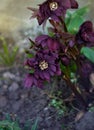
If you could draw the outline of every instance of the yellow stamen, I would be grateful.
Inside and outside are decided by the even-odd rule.
[[[48,68],[48,64],[45,60],[41,62],[40,62],[39,66],[41,70],[44,70]]]
[[[56,2],[51,2],[49,5],[51,11],[56,11],[54,10],[58,9],[58,3]]]

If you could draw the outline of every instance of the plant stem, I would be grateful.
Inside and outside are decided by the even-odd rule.
[[[88,106],[88,105],[85,100],[82,96],[78,91],[75,85],[71,83],[70,79],[68,77],[64,75],[63,78],[71,89],[81,102],[84,106],[85,108],[85,110]]]
[[[64,21],[61,17],[58,18],[60,19],[62,25],[63,25],[65,33],[66,32],[68,32],[66,25]]]

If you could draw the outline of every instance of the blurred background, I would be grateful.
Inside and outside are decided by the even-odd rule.
[[[26,8],[29,7],[37,7],[37,3],[38,4],[42,1],[36,0],[15,0],[17,1],[13,0],[1,0],[0,5],[0,34],[7,38],[8,41],[11,42],[15,42],[16,44],[20,46],[20,48],[26,45],[25,43],[27,42],[25,38],[26,36],[27,38],[30,33],[32,36],[33,37],[35,35],[36,31],[41,31],[41,29],[39,28],[36,20],[31,21],[30,19],[31,15],[31,11]]]
[[[31,11],[26,8],[29,7],[38,7],[37,5],[43,1],[44,0],[1,0],[0,5],[0,34],[2,35],[8,39],[10,40],[8,41],[14,42],[22,48],[24,46],[26,46],[26,41],[27,43],[26,39],[31,36],[33,39],[34,37],[37,32],[42,32],[41,27],[39,27],[36,20],[30,20],[31,12]],[[94,22],[94,9],[93,11],[94,5],[94,0],[77,0],[80,6],[80,7],[85,5],[89,4],[90,10],[87,17]]]

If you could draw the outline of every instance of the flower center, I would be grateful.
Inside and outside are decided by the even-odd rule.
[[[41,62],[40,62],[39,66],[41,70],[44,70],[48,68],[48,64],[45,60]]]
[[[58,3],[56,2],[52,2],[49,4],[50,10],[55,11],[58,7]]]

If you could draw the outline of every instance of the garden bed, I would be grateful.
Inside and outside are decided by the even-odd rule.
[[[80,102],[77,102],[77,98],[75,101],[75,98],[71,95],[69,87],[68,87],[64,81],[59,82],[57,85],[57,83],[53,84],[56,86],[54,88],[52,84],[47,85],[42,89],[39,88],[34,86],[35,87],[29,88],[25,88],[24,85],[23,81],[26,74],[25,69],[21,67],[23,66],[21,65],[17,66],[19,67],[15,66],[10,68],[6,68],[0,69],[0,120],[2,120],[6,119],[7,114],[8,115],[14,120],[18,119],[19,121],[20,127],[23,129],[26,123],[26,122],[30,122],[30,126],[31,126],[35,123],[36,119],[38,122],[37,126],[37,130],[80,130],[82,126],[84,130],[84,125],[83,127],[82,124],[83,121],[85,125],[85,121],[87,120],[91,120],[89,127],[93,125],[92,120],[92,114],[86,114],[88,113],[82,111],[83,107],[81,106]],[[62,104],[55,106],[50,103],[56,98],[59,99],[63,101],[66,100],[66,104]],[[80,117],[82,120],[79,124]],[[82,118],[84,114],[86,117]],[[61,110],[63,110],[63,114],[62,112],[60,113]],[[59,105],[59,109],[57,108]],[[56,101],[59,102],[59,101],[60,100]],[[53,95],[54,92],[54,97]],[[92,130],[94,129],[89,129]],[[68,104],[67,102],[68,100]]]
[[[31,126],[35,121],[37,118],[38,120],[38,130],[62,130],[63,127],[68,128],[70,129],[68,130],[73,130],[74,128],[74,121],[75,113],[74,111],[70,111],[70,112],[64,115],[60,115],[58,114],[58,110],[50,105],[51,99],[44,91],[48,89],[49,89],[49,87],[43,88],[45,90],[42,90],[36,87],[29,88],[24,88],[23,81],[25,75],[24,71],[25,70],[20,67],[11,67],[13,68],[2,70],[1,69],[0,76],[0,120],[6,119],[5,118],[8,113],[13,119],[18,118],[21,126],[23,127],[25,123],[25,122],[29,120],[31,122]]]

